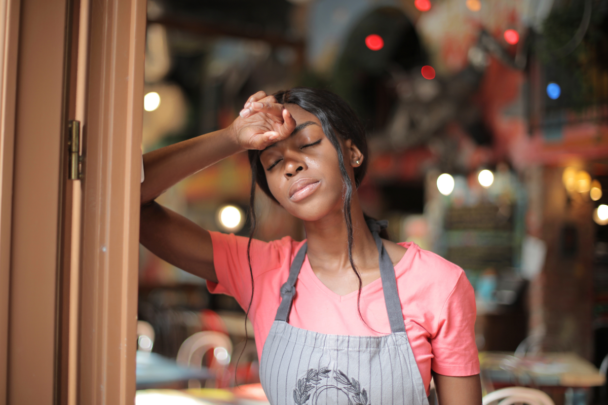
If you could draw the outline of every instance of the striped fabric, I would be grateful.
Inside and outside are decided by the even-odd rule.
[[[296,328],[282,321],[275,321],[264,346],[261,362],[260,376],[263,387],[271,405],[292,404],[302,405],[306,404],[375,405],[390,404],[428,405],[424,386],[405,332],[378,337],[327,335]]]
[[[271,404],[319,405],[323,404],[350,405],[390,405],[395,404],[428,405],[425,388],[406,334],[397,292],[394,269],[378,235],[378,230],[384,223],[370,223],[380,254],[380,269],[386,304],[392,331],[391,335],[376,337],[330,335],[318,333],[294,327],[288,324],[288,320],[298,275],[306,254],[307,244],[303,245],[293,261],[288,279],[281,289],[282,301],[264,346],[261,358],[260,379],[265,392]]]

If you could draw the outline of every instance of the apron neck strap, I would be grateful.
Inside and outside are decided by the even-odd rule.
[[[388,225],[388,221],[380,221],[368,220],[368,225],[372,222],[374,227],[370,226],[379,254],[379,265],[382,283],[383,292],[390,325],[392,333],[405,332],[405,325],[397,286],[396,277],[393,264],[385,249],[379,234],[380,229],[385,229]]]
[[[368,218],[367,222],[369,227],[372,232],[379,254],[379,265],[385,302],[392,333],[405,332],[405,326],[398,292],[396,279],[393,265],[384,247],[381,239],[379,235],[380,230],[387,227],[388,221],[376,221]],[[276,314],[275,320],[288,322],[289,315],[295,293],[295,285],[307,251],[307,242],[305,242],[299,250],[294,259],[291,265],[288,279],[282,286],[280,291],[282,299]]]
[[[295,286],[298,276],[306,255],[307,249],[307,242],[304,242],[295,257],[291,265],[288,279],[282,286],[280,290],[281,298],[281,302],[276,315],[275,320],[288,322],[289,315],[293,299],[295,295]]]

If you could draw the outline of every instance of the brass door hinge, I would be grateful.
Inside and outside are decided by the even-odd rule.
[[[83,178],[82,168],[83,158],[80,153],[80,122],[76,120],[70,120],[68,129],[69,133],[68,137],[69,157],[69,180],[78,180]]]

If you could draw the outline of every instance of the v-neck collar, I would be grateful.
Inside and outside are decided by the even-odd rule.
[[[326,286],[317,276],[312,269],[308,259],[308,255],[306,255],[297,281],[303,281],[306,285],[309,279],[316,289],[333,301],[344,302],[357,297],[358,295],[358,290],[353,291],[345,295],[339,295]],[[398,276],[411,261],[410,258],[415,252],[414,251],[417,246],[412,242],[400,242],[399,245],[407,249],[405,253],[398,263],[394,265],[395,271],[395,276]],[[382,289],[382,278],[379,277],[361,289],[361,296],[373,293]]]

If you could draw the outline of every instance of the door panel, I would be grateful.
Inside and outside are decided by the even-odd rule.
[[[56,394],[55,386],[57,351],[59,342],[57,338],[57,306],[59,245],[61,202],[62,147],[64,116],[64,61],[66,2],[61,0],[21,0],[20,29],[16,102],[11,243],[8,368],[8,404],[52,404]]]

